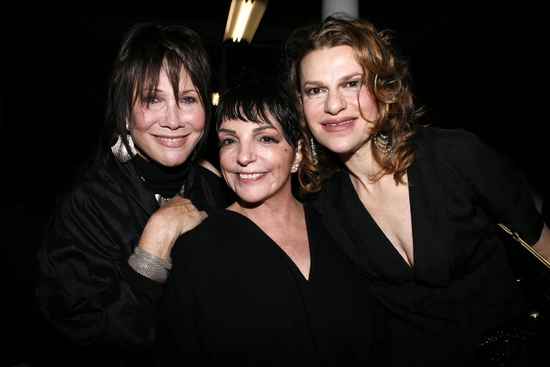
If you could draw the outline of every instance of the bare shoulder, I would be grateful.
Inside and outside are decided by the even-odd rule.
[[[206,160],[202,158],[201,157],[198,161],[198,164],[214,173],[215,174],[219,177],[221,177],[221,173],[209,162]]]

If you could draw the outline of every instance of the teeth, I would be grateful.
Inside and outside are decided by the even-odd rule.
[[[348,121],[339,122],[341,123],[330,124],[326,124],[326,126],[331,127],[340,125],[347,124],[351,122],[351,120],[346,120]]]
[[[177,138],[172,138],[160,137],[160,139],[170,142],[175,142],[180,140],[183,139],[179,137]]]
[[[245,179],[253,179],[261,176],[263,174],[259,173],[255,173],[249,174],[240,173],[239,176],[240,178]]]

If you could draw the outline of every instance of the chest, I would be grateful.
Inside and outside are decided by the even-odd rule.
[[[376,185],[366,188],[359,185],[355,185],[360,200],[380,229],[409,266],[414,267],[414,254],[412,229],[411,210],[408,185],[402,184],[396,185],[392,177],[387,177],[381,182],[377,182]]]
[[[303,220],[293,226],[286,226],[284,231],[281,231],[280,228],[269,228],[266,232],[271,239],[280,247],[295,264],[306,279],[308,279],[309,275],[311,258],[305,220]]]

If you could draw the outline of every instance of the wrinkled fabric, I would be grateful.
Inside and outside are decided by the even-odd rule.
[[[52,334],[45,335],[44,340],[57,334],[59,338],[45,341],[50,343],[44,349],[61,349],[56,356],[52,350],[53,360],[57,365],[115,366],[124,363],[135,365],[147,364],[154,346],[155,336],[153,326],[155,312],[165,286],[139,275],[127,264],[127,260],[136,245],[149,217],[159,208],[153,193],[146,190],[131,164],[121,164],[117,162],[116,170],[101,169],[97,171],[90,169],[84,173],[59,201],[44,238],[43,245],[38,254],[38,274],[36,296],[40,311],[49,324],[53,326]],[[202,167],[194,165],[188,177],[193,177],[187,196],[199,209],[209,211],[226,205],[220,178]]]
[[[421,128],[420,147],[408,175],[414,249],[414,270],[407,264],[378,226],[361,202],[346,171],[340,171],[323,189],[314,206],[323,216],[326,224],[343,249],[369,281],[376,296],[392,315],[391,325],[394,338],[394,366],[475,366],[475,348],[482,333],[506,318],[523,312],[527,306],[508,264],[503,247],[493,223],[502,222],[532,244],[540,237],[543,222],[528,191],[495,151],[473,135],[463,130],[449,130],[434,128]]]
[[[183,235],[180,239],[185,245],[177,245],[172,253],[173,269],[159,312],[157,366],[260,366],[264,367],[273,366],[382,366],[389,353],[383,348],[389,334],[386,318],[367,284],[325,229],[319,216],[312,207],[304,205],[310,247],[311,265],[309,280],[306,280],[298,268],[285,252],[251,221],[240,214],[229,211],[214,212],[200,227]]]

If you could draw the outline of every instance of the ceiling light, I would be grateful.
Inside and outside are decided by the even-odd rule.
[[[212,105],[214,106],[218,106],[219,102],[219,94],[218,92],[214,92],[213,94],[212,92]]]
[[[250,44],[252,40],[268,4],[269,0],[232,0],[223,40],[232,39],[234,43],[243,40]]]

